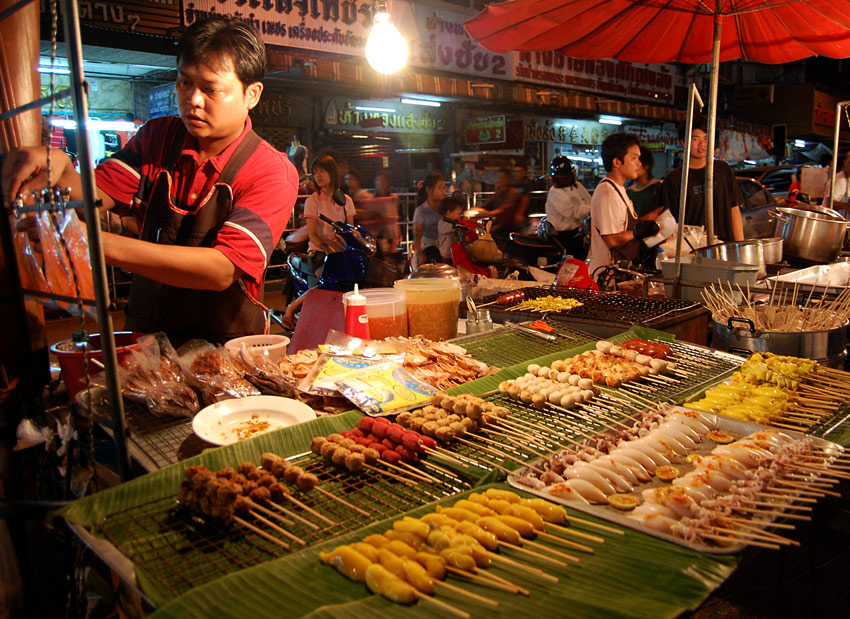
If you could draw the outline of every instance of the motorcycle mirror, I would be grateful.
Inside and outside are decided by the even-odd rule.
[[[344,206],[346,202],[345,193],[340,189],[336,189],[332,195],[332,199],[336,204],[340,206]]]

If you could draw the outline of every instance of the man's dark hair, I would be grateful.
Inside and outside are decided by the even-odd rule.
[[[706,116],[701,114],[695,114],[693,118],[693,123],[692,130],[701,130],[707,134],[708,132],[708,120]],[[686,123],[681,123],[678,128],[678,135],[680,142],[685,142],[687,127]]]
[[[334,158],[328,155],[321,155],[314,160],[310,169],[312,174],[318,168],[323,170],[329,174],[331,187],[330,192],[331,194],[340,187],[340,181],[337,163]]]
[[[652,178],[652,170],[654,163],[654,158],[652,152],[646,147],[640,144],[640,162],[642,166],[647,168],[649,177]]]
[[[222,17],[213,17],[193,24],[185,31],[178,42],[177,53],[177,64],[184,63],[188,65],[208,64],[217,65],[230,59],[235,73],[246,89],[249,85],[263,80],[266,62],[265,46],[256,31],[246,23],[236,20],[229,20]]]
[[[624,161],[627,151],[631,146],[640,144],[639,138],[635,135],[630,133],[613,133],[604,140],[601,147],[601,155],[604,167],[607,172],[611,172],[613,168],[613,161],[615,158]]]

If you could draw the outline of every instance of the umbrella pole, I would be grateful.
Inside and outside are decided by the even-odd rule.
[[[684,159],[682,165],[682,177],[681,181],[676,250],[675,278],[673,286],[673,298],[679,298],[679,283],[681,276],[681,251],[683,238],[690,161],[690,150],[689,146],[692,134],[694,105],[695,99],[699,101],[700,108],[705,106],[693,81],[689,88],[685,138]]]
[[[714,22],[714,34],[710,85],[706,172],[705,201],[705,221],[708,245],[715,244],[714,227],[714,161],[718,92],[719,61],[721,41],[722,21],[722,16],[715,13]]]
[[[834,132],[833,145],[833,152],[829,183],[830,183],[829,202],[827,206],[833,208],[835,189],[835,182],[837,171],[838,155],[842,108],[846,107],[850,107],[850,101],[840,101],[836,103],[836,111]]]

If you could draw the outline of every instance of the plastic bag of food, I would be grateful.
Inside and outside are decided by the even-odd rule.
[[[177,355],[164,332],[140,337],[137,341],[139,348],[133,350],[119,361],[118,378],[123,396],[129,400],[144,404],[153,415],[175,415],[192,417],[200,408],[197,396],[186,380],[177,359]],[[92,378],[92,384],[106,388],[104,374],[101,373]]]
[[[260,391],[244,378],[232,363],[230,355],[223,347],[214,345],[203,340],[191,340],[182,346],[178,352],[179,363],[189,381],[189,384],[199,390],[205,403],[209,404],[228,399],[260,395]]]
[[[89,251],[89,245],[86,233],[74,209],[66,209],[56,214],[58,229],[64,242],[79,292],[81,299],[94,301],[95,295]],[[93,306],[85,306],[86,313],[95,318],[95,311]]]
[[[423,406],[429,402],[431,395],[437,391],[435,388],[417,379],[398,364],[385,362],[352,373],[337,381],[337,387],[341,393],[363,411],[372,416],[388,415]]]
[[[243,377],[253,384],[264,394],[291,397],[296,396],[296,379],[286,374],[276,362],[272,360],[265,349],[251,348],[243,344],[238,352],[231,357],[235,368],[242,373]]]
[[[50,289],[44,274],[41,257],[33,248],[29,237],[26,231],[21,230],[14,233],[13,240],[18,270],[22,288],[40,292],[49,293]],[[54,300],[38,298],[38,301],[47,307],[58,308],[58,304]]]
[[[36,215],[36,226],[41,244],[45,277],[51,293],[72,298],[78,296],[69,264],[55,225],[52,214],[46,210],[41,210]],[[72,315],[77,316],[81,313],[78,305],[64,301],[57,300],[58,305]]]

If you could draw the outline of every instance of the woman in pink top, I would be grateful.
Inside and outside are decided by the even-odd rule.
[[[320,214],[334,221],[343,221],[353,225],[355,214],[355,206],[350,196],[344,195],[345,203],[342,207],[333,200],[333,193],[339,189],[339,175],[337,165],[334,159],[327,155],[322,155],[314,161],[311,171],[318,191],[308,197],[305,203],[305,214],[309,237],[308,251],[311,255],[312,264],[314,268],[320,267],[326,254],[343,251],[342,241],[336,237],[330,225],[318,218]]]

